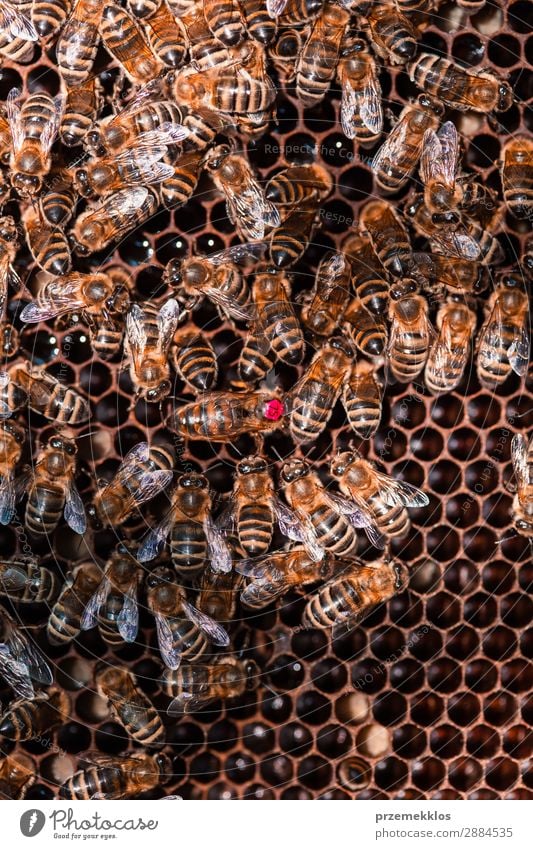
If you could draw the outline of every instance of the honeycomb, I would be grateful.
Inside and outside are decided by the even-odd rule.
[[[387,386],[382,422],[374,440],[362,448],[389,473],[422,488],[430,496],[429,506],[411,511],[412,531],[391,550],[412,569],[409,589],[378,608],[357,628],[333,634],[300,627],[305,597],[295,593],[260,613],[243,612],[239,636],[264,671],[258,689],[225,704],[219,703],[174,722],[163,713],[174,774],[169,784],[144,795],[151,799],[174,793],[186,799],[453,799],[532,798],[533,791],[531,723],[533,719],[531,559],[527,541],[511,532],[512,474],[509,451],[512,433],[533,428],[531,384],[512,376],[494,396],[480,386],[471,363],[457,391],[435,399],[419,386]],[[157,706],[164,704],[157,684],[160,668],[151,617],[141,610],[141,633],[137,642],[112,652],[93,629],[69,647],[49,647],[44,635],[42,607],[24,608],[24,620],[53,666],[55,679],[73,697],[70,720],[46,739],[17,746],[36,761],[36,779],[26,798],[54,799],[58,786],[91,753],[121,754],[136,749],[93,688],[96,660],[128,666]],[[489,185],[499,189],[497,162],[506,135],[531,130],[533,39],[526,21],[532,6],[520,0],[514,3],[488,4],[471,15],[455,6],[434,13],[420,40],[420,49],[455,58],[470,67],[493,69],[510,80],[517,102],[494,123],[480,114],[453,114],[466,144],[465,163]],[[93,421],[79,431],[80,491],[89,499],[94,479],[110,477],[124,454],[140,440],[175,441],[164,427],[158,405],[132,404],[132,385],[120,359],[110,364],[92,358],[86,327],[79,325],[61,331],[50,323],[28,328],[16,317],[21,303],[14,298],[8,306],[24,352],[68,384],[80,386],[91,399]],[[295,272],[295,292],[309,287],[321,256],[342,241],[369,196],[378,195],[368,162],[377,146],[358,157],[338,123],[339,93],[334,87],[320,106],[303,110],[292,89],[281,86],[276,119],[265,136],[242,144],[263,181],[286,164],[319,162],[335,176],[335,191],[323,205],[321,226]],[[159,299],[166,293],[161,281],[164,264],[194,247],[208,254],[230,244],[234,235],[223,201],[204,176],[191,202],[175,211],[162,210],[109,253],[95,254],[85,261],[87,269],[123,264],[134,279],[137,300]],[[229,493],[236,459],[252,447],[245,436],[233,444],[177,443],[177,471],[190,465],[206,473],[215,491]],[[0,71],[0,100],[15,86],[28,93],[43,89],[55,95],[61,87],[52,52],[37,50],[35,61],[22,67],[3,59]],[[194,318],[213,342],[222,371],[232,378],[243,338],[206,302]],[[88,553],[84,543],[62,526],[51,552],[44,542],[31,546],[60,576]],[[385,101],[395,115],[417,91],[404,69],[386,67],[380,75]],[[329,453],[349,441],[340,410],[335,410],[327,431],[305,454],[324,470]],[[522,253],[528,226],[507,213],[500,239],[510,267]],[[24,531],[17,527],[0,527],[0,544],[5,560],[24,546]],[[89,553],[104,560],[118,534],[102,530],[87,542]],[[24,245],[17,259],[31,291],[39,276]],[[109,94],[116,70],[104,52],[98,54],[97,70]],[[289,438],[278,433],[265,443],[285,457],[294,450]],[[34,445],[52,429],[48,422],[31,413]],[[142,521],[128,523],[124,533],[137,536],[158,506],[151,506]],[[284,389],[294,381],[294,369],[277,369]],[[14,753],[13,743],[1,740],[2,754]],[[11,202],[4,213],[18,214]]]

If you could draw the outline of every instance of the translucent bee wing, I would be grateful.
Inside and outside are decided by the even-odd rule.
[[[208,298],[223,309],[234,319],[246,321],[254,319],[255,311],[253,306],[241,306],[236,300],[220,290],[214,287],[206,287],[205,292]]]
[[[217,266],[229,262],[239,263],[248,260],[256,260],[263,256],[267,247],[267,242],[260,241],[258,242],[250,242],[231,246],[228,248],[207,256],[206,258],[212,265]]]
[[[72,481],[67,491],[66,496],[64,512],[65,519],[70,528],[76,533],[81,534],[85,533],[87,526],[85,510],[83,502],[79,493],[73,481]]]
[[[377,152],[372,162],[372,168],[375,172],[381,170],[386,172],[390,169],[391,165],[397,161],[400,153],[404,150],[408,134],[407,127],[407,121],[405,117],[399,119],[398,123],[393,128],[386,139]]]
[[[302,519],[297,513],[293,511],[284,504],[276,497],[273,498],[272,504],[276,518],[281,531],[289,539],[302,543],[311,559],[318,562],[322,560],[324,556],[324,551],[318,544],[314,530],[312,525],[307,518]]]
[[[15,515],[16,505],[16,494],[13,478],[4,478],[0,484],[0,524],[5,525],[9,525]]]
[[[24,41],[35,42],[39,40],[39,36],[31,21],[10,3],[4,1],[0,7],[0,30],[4,32],[10,39],[14,39],[18,38]]]
[[[17,101],[21,95],[21,90],[14,88],[9,91],[6,103],[6,112],[12,140],[12,144],[14,152],[18,152],[22,146],[24,139],[24,130],[21,121],[21,108]]]
[[[145,202],[149,194],[148,189],[142,186],[133,186],[119,191],[105,199],[100,205],[94,209],[93,216],[97,218],[103,214],[111,219],[115,218],[122,224],[124,218],[131,220],[137,211]]]
[[[376,476],[379,482],[380,494],[381,498],[387,505],[392,506],[401,505],[407,507],[421,507],[429,504],[429,498],[422,490],[406,482],[393,479],[384,474],[377,472]]]
[[[282,15],[287,5],[288,0],[266,0],[266,6],[268,14],[272,18],[276,18]]]
[[[284,577],[284,573],[273,565],[273,558],[267,555],[259,560],[251,559],[246,559],[237,563],[235,567],[236,572],[246,577],[252,578],[256,581],[273,580],[282,580]]]
[[[383,114],[381,92],[381,88],[378,80],[373,71],[369,76],[363,88],[362,99],[360,110],[360,115],[363,122],[368,129],[374,134],[379,135],[383,129]]]
[[[28,582],[28,575],[24,570],[19,568],[14,564],[8,566],[4,571],[0,572],[0,593],[4,592],[7,593],[22,589]]]
[[[438,181],[453,190],[459,161],[459,138],[454,123],[447,121],[437,134],[434,130],[429,129],[425,131],[420,162],[420,172],[423,183],[426,185],[432,181]]]
[[[511,457],[514,473],[516,477],[519,490],[529,485],[528,445],[525,437],[522,433],[518,433],[513,436],[511,444]]]
[[[26,664],[22,661],[15,658],[9,648],[6,644],[0,643],[0,673],[5,680],[18,696],[28,699],[33,699],[35,694],[32,682]]]
[[[87,604],[82,615],[80,624],[81,630],[91,630],[97,623],[97,618],[99,609],[105,602],[110,589],[110,583],[108,579],[104,577],[98,589],[93,595]]]
[[[171,629],[165,617],[158,613],[156,613],[155,617],[157,634],[159,647],[162,659],[167,667],[174,670],[179,667],[181,660],[181,654],[178,647],[174,645],[174,640]]]
[[[172,483],[173,473],[171,470],[157,470],[155,471],[147,472],[141,476],[134,494],[134,499],[137,506],[153,498],[164,489]]]
[[[144,314],[141,307],[137,304],[133,304],[128,313],[126,319],[126,336],[134,363],[143,357],[147,342],[147,337],[144,322]]]
[[[266,227],[273,228],[279,226],[281,222],[278,209],[273,203],[266,199],[262,190],[254,178],[250,176],[245,188],[237,193],[232,190],[226,190],[226,196],[228,216],[233,223],[240,228],[247,238],[260,240],[264,239]]]
[[[126,642],[134,642],[138,632],[139,618],[137,598],[136,585],[132,585],[128,590],[124,597],[124,602],[121,610],[117,618],[117,625],[119,633]]]
[[[162,141],[169,145],[174,145],[186,139],[190,134],[190,130],[185,126],[177,123],[165,122],[160,126],[159,130],[151,131],[158,134],[160,141]],[[142,136],[148,135],[150,133],[147,133]]]
[[[137,553],[137,559],[142,563],[151,561],[158,555],[161,548],[168,536],[173,522],[172,512],[165,519],[149,532],[143,541]]]
[[[234,530],[236,521],[236,499],[233,494],[229,499],[221,514],[217,518],[215,524],[216,526],[222,533]]]
[[[362,503],[360,507],[355,502],[332,493],[328,493],[327,499],[335,510],[345,516],[353,527],[364,530],[370,542],[377,548],[384,549],[386,544],[385,539],[376,526],[375,521],[369,509]]]
[[[230,642],[229,635],[223,627],[209,616],[199,610],[193,605],[186,601],[182,601],[182,605],[187,618],[200,628],[208,637],[213,644],[220,646],[228,646]]]
[[[212,518],[208,516],[204,523],[204,530],[207,542],[208,550],[212,568],[215,572],[224,573],[229,573],[232,568],[232,556],[223,535],[213,522]]]
[[[141,442],[136,445],[127,453],[122,462],[117,473],[116,478],[125,483],[128,478],[137,471],[140,464],[148,462],[150,458],[150,449],[147,442]]]
[[[159,335],[158,336],[158,347],[159,351],[166,354],[170,348],[180,317],[181,310],[178,302],[174,299],[170,299],[160,308],[157,319]]]
[[[198,697],[193,697],[192,693],[182,692],[172,700],[166,711],[171,716],[181,715],[182,713],[189,712],[201,706],[204,700]]]
[[[82,294],[82,287],[87,279],[85,275],[74,273],[64,277],[60,277],[47,284],[42,291],[38,301],[34,301],[26,305],[20,314],[20,318],[27,323],[34,323],[56,317],[70,311],[83,309],[86,304],[85,299]]]
[[[65,105],[66,97],[64,94],[60,94],[53,98],[53,113],[51,118],[45,125],[41,134],[41,144],[44,154],[48,154],[55,140],[61,123],[61,119]]]
[[[528,373],[530,354],[530,339],[524,326],[520,328],[515,328],[515,338],[507,350],[507,356],[510,364],[514,372],[520,376],[524,376]]]
[[[264,580],[258,580],[251,583],[241,591],[240,599],[242,603],[251,607],[265,607],[284,592],[285,587],[282,583],[277,585],[270,581]]]
[[[26,638],[19,634],[19,637],[23,646],[21,657],[28,669],[28,673],[33,680],[44,685],[50,685],[53,681],[53,677],[52,672],[46,660],[38,648],[34,645]]]

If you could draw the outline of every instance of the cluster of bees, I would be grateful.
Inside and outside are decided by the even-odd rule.
[[[128,0],[8,0],[0,10],[0,55],[13,63],[31,63],[36,44],[53,51],[62,83],[60,94],[10,92],[0,114],[0,307],[4,367],[0,374],[0,524],[17,522],[17,503],[27,496],[24,523],[31,538],[50,538],[63,518],[77,535],[107,527],[118,530],[137,510],[173,485],[175,458],[171,445],[139,443],[127,454],[112,480],[98,484],[88,505],[76,489],[76,429],[91,418],[85,395],[19,355],[17,330],[8,322],[9,290],[17,292],[22,323],[84,324],[96,358],[112,362],[123,353],[137,397],[162,406],[167,427],[181,439],[227,443],[246,434],[255,441],[256,453],[237,462],[232,495],[220,500],[202,473],[183,473],[171,491],[167,513],[142,539],[120,541],[103,567],[93,560],[76,564],[63,582],[31,556],[0,561],[0,592],[21,615],[27,603],[48,605],[47,640],[62,646],[93,627],[114,648],[138,639],[140,599],[154,620],[169,717],[200,709],[214,699],[237,697],[262,680],[257,664],[231,650],[239,602],[244,610],[261,610],[294,588],[309,587],[303,625],[315,628],[353,625],[408,584],[407,568],[388,554],[390,540],[409,531],[408,509],[428,505],[425,493],[382,472],[353,447],[330,458],[327,481],[305,457],[305,449],[323,433],[339,400],[354,439],[370,440],[378,429],[385,381],[408,383],[422,376],[429,393],[449,392],[460,384],[474,346],[477,375],[493,391],[513,373],[526,375],[529,359],[527,280],[533,272],[533,245],[518,266],[489,278],[489,271],[505,259],[497,235],[503,212],[497,193],[463,170],[460,135],[444,110],[475,111],[493,116],[510,108],[514,99],[508,83],[490,73],[466,69],[445,57],[418,52],[418,39],[440,3],[435,0]],[[292,297],[293,273],[319,226],[321,206],[335,188],[332,174],[318,163],[287,166],[263,183],[236,144],[262,135],[276,116],[277,91],[283,86],[307,108],[320,104],[333,84],[340,86],[340,127],[359,149],[381,143],[371,165],[381,197],[419,183],[401,204],[380,197],[368,201],[339,249],[322,257],[311,288]],[[158,303],[136,303],[133,282],[123,265],[83,271],[92,254],[109,250],[162,208],[175,209],[190,200],[204,172],[224,199],[235,243],[218,253],[169,260],[162,276],[169,294]],[[101,664],[94,669],[94,684],[133,741],[148,750],[120,760],[101,759],[74,774],[59,790],[63,798],[127,798],[171,780],[162,717],[127,669]],[[0,716],[0,734],[19,742],[40,737],[69,716],[70,700],[54,685],[50,663],[5,609],[0,612],[0,673],[16,696]],[[533,142],[514,136],[505,142],[500,167],[503,202],[513,217],[531,219],[533,212]],[[220,376],[216,351],[193,317],[207,300],[244,340],[234,376]],[[381,64],[405,66],[420,92],[386,133],[379,76]],[[514,508],[517,531],[533,536],[532,444],[518,434],[513,441],[513,463],[518,485]],[[19,469],[27,434],[18,416],[26,408],[57,426],[30,468]],[[21,798],[34,779],[34,767],[6,757],[0,765],[0,786],[5,794]],[[40,289],[32,297],[16,271],[18,251],[24,241],[40,271]],[[277,429],[291,435],[295,453],[275,463],[263,439]],[[107,95],[93,64],[101,42],[115,69],[113,92]],[[285,366],[299,368],[299,377],[287,392],[274,375]],[[169,400],[177,377],[192,401]],[[376,554],[364,560],[356,555],[363,535]],[[459,0],[469,13],[484,2]],[[479,307],[485,319],[477,332]]]

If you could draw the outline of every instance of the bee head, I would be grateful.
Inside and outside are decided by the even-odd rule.
[[[496,107],[496,111],[501,112],[506,111],[512,106],[513,100],[513,94],[511,89],[507,83],[501,83],[498,88],[498,106]]]
[[[188,489],[207,489],[209,485],[208,480],[202,475],[194,473],[183,475],[178,479],[178,486]]]
[[[281,472],[281,478],[286,484],[302,478],[308,475],[310,471],[310,466],[305,460],[295,459],[285,463]]]
[[[144,396],[147,403],[156,403],[167,397],[171,390],[171,384],[170,380],[166,379],[160,382],[158,386],[152,388],[146,391]]]
[[[268,469],[266,458],[253,456],[244,459],[237,464],[237,472],[242,475],[246,475],[254,473],[264,472]]]
[[[50,438],[49,442],[49,446],[53,449],[59,451],[63,451],[73,457],[76,453],[76,446],[74,441],[68,438],[57,435],[55,435]]]
[[[32,175],[18,172],[12,176],[12,185],[22,197],[31,197],[37,194],[40,190],[42,185],[42,181],[40,177],[36,175]]]
[[[357,453],[352,451],[346,451],[340,453],[331,460],[330,470],[333,477],[342,477],[349,467],[357,458]]]

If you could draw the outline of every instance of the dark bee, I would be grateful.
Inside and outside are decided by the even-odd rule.
[[[203,333],[191,324],[177,330],[174,335],[170,356],[175,369],[182,379],[196,392],[202,392],[210,390],[216,382],[218,373],[218,364],[216,354],[210,342]]]
[[[66,521],[70,528],[80,535],[86,532],[86,518],[83,503],[75,485],[76,447],[75,441],[64,436],[54,435],[42,451],[34,467],[28,477],[28,498],[25,517],[26,528],[34,535],[49,535],[53,533],[63,513]]]
[[[318,267],[313,288],[311,292],[305,294],[303,299],[304,304],[301,314],[302,323],[308,331],[318,336],[325,336],[329,337],[333,335],[342,319],[350,297],[350,265],[344,255],[339,253],[332,253],[326,255]]]
[[[100,39],[99,29],[104,7],[102,0],[75,0],[72,10],[59,36],[56,46],[57,61],[62,78],[67,86],[74,86],[85,81],[90,75]]]
[[[169,714],[189,713],[199,710],[214,700],[241,697],[245,691],[258,685],[259,669],[254,661],[238,659],[230,655],[218,657],[210,664],[184,664],[177,670],[166,670],[163,682],[164,691],[173,699],[168,709]]]
[[[60,584],[55,574],[49,569],[43,566],[39,566],[37,560],[33,558],[17,558],[9,561],[0,561],[0,595],[4,595],[12,601],[18,603],[41,603],[52,604],[58,595],[60,588]]]
[[[72,217],[77,200],[77,195],[72,183],[70,176],[64,169],[57,172],[52,172],[53,188],[43,193],[39,200],[39,209],[42,219],[50,225],[60,227],[64,227]]]
[[[44,180],[51,168],[51,150],[59,129],[64,103],[63,96],[52,97],[44,92],[37,92],[29,95],[21,107],[17,102],[21,92],[15,88],[8,93],[7,106],[7,114],[12,140],[12,148],[9,165],[12,185],[22,197],[33,197],[40,192]]]
[[[367,233],[377,257],[388,273],[395,277],[403,277],[409,274],[413,262],[409,236],[406,228],[393,206],[384,200],[376,200],[366,204],[361,211],[360,218],[360,224],[363,231]]]
[[[438,334],[430,349],[425,368],[424,376],[426,385],[431,392],[439,393],[452,391],[460,383],[466,367],[476,326],[476,315],[468,305],[450,299],[439,308],[436,319]]]
[[[92,765],[73,774],[59,789],[59,798],[64,799],[90,800],[94,798],[113,799],[135,798],[139,794],[152,790],[159,784],[166,784],[172,776],[172,767],[169,758],[162,754],[153,755],[145,754],[137,754],[120,758],[98,757]]]
[[[503,156],[500,167],[504,200],[511,213],[517,218],[526,218],[531,221],[533,214],[533,140],[523,137],[507,139],[503,149]]]
[[[0,414],[6,418],[26,403],[34,411],[55,422],[57,426],[68,425],[75,426],[88,419],[90,414],[88,402],[76,391],[65,386],[45,371],[24,362],[15,364],[6,372],[0,372]]]
[[[389,281],[383,267],[376,257],[369,238],[364,235],[357,233],[348,237],[343,244],[343,249],[351,263],[351,280],[356,294],[361,304],[371,313],[377,315],[383,315],[387,311],[389,299]]]
[[[133,186],[117,192],[90,206],[76,218],[70,235],[73,248],[78,255],[85,256],[104,249],[114,242],[125,237],[128,232],[143,223],[155,214],[159,205],[159,195],[153,186]]]
[[[402,283],[392,289],[389,315],[391,326],[388,352],[389,356],[389,366],[392,374],[399,382],[406,383],[414,379],[423,368],[428,357],[430,344],[434,336],[434,332],[429,319],[427,300],[419,293],[413,280],[405,279]]]
[[[126,335],[125,350],[129,358],[130,375],[138,396],[151,403],[159,402],[169,394],[171,387],[168,357],[180,316],[180,307],[176,300],[170,299],[159,309],[148,303],[142,309],[137,303],[131,307],[126,317]]]
[[[245,26],[249,36],[262,44],[266,45],[272,42],[276,34],[277,26],[275,18],[269,11],[265,0],[241,0],[240,4]]]
[[[86,604],[81,620],[81,630],[89,630],[97,625],[102,639],[111,645],[118,645],[124,642],[134,642],[138,631],[138,615],[137,594],[142,572],[135,557],[124,544],[118,544],[106,564],[103,577],[97,589]]]
[[[343,403],[350,426],[361,439],[370,439],[375,433],[380,423],[382,411],[382,404],[383,386],[376,377],[374,365],[363,359],[359,359],[352,367],[350,375],[343,391]]]
[[[64,108],[59,132],[61,141],[66,147],[73,147],[81,144],[95,121],[100,109],[102,98],[102,89],[98,77],[90,77],[84,81],[68,86]]]
[[[372,44],[378,55],[394,64],[403,64],[414,59],[417,51],[417,41],[418,35],[417,30],[410,20],[397,9],[392,1],[383,3],[372,4],[367,16],[367,21]]]
[[[187,52],[186,33],[184,28],[179,19],[172,14],[165,0],[163,0],[151,14],[143,18],[142,23],[147,34],[151,48],[156,57],[167,67],[178,68],[184,64]]]
[[[381,355],[386,348],[388,336],[387,329],[383,316],[374,314],[368,311],[358,299],[353,299],[344,315],[344,326],[354,345],[365,355],[372,357]]]
[[[112,2],[104,3],[99,26],[103,44],[112,57],[115,58],[128,78],[135,84],[140,85],[147,83],[158,76],[162,69],[162,64],[153,53],[140,26],[132,16],[124,9]]]
[[[32,22],[38,34],[40,39],[45,40],[51,39],[61,28],[65,22],[70,11],[72,0],[30,0],[31,4],[31,14]]]
[[[489,298],[487,306],[487,318],[478,336],[476,366],[479,379],[483,386],[494,389],[505,381],[512,371],[522,377],[527,374],[530,351],[530,342],[528,328],[529,306],[528,296],[516,279],[512,277],[504,277],[498,284]]]
[[[41,685],[50,685],[53,680],[52,672],[46,660],[31,638],[18,628],[15,622],[4,609],[0,609],[0,674],[8,686],[12,688],[18,697],[29,699],[35,699],[34,682]]]
[[[86,606],[100,584],[103,576],[100,568],[94,562],[86,562],[77,565],[67,576],[57,600],[52,608],[47,625],[47,639],[53,645],[59,645],[69,642],[77,637],[81,630],[81,620]]]
[[[340,56],[343,38],[350,19],[350,12],[341,6],[327,0],[312,25],[310,33],[301,53],[296,68],[296,89],[299,100],[306,106],[312,106],[320,102],[325,96],[334,77]]]
[[[39,36],[33,24],[24,12],[29,10],[27,2],[21,9],[17,8],[18,4],[6,1],[2,5],[0,23],[0,53],[8,59],[14,62],[28,63],[32,60],[34,53],[33,43],[38,41]]]
[[[66,723],[69,719],[71,706],[69,697],[66,691],[53,688],[47,694],[39,692],[34,699],[20,699],[10,704],[7,711],[0,718],[0,733],[8,739],[19,742],[42,738],[55,727]]]
[[[213,36],[224,44],[229,47],[233,47],[239,44],[242,40],[245,34],[243,18],[241,14],[241,9],[238,0],[203,0],[203,9],[206,22]]]
[[[41,214],[34,212],[32,208],[28,208],[23,219],[27,242],[35,262],[42,270],[55,277],[68,274],[71,268],[72,261],[69,242],[62,228],[48,223]]]
[[[255,317],[250,328],[251,335],[258,339],[259,343],[265,354],[271,350],[275,358],[290,365],[297,365],[302,361],[305,351],[305,345],[303,335],[291,301],[291,284],[285,273],[275,268],[267,271],[256,273],[252,288],[252,296],[255,309]]]

